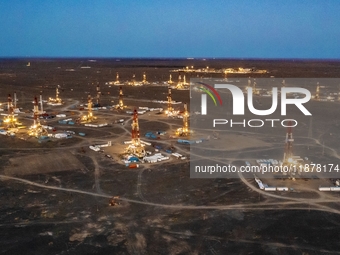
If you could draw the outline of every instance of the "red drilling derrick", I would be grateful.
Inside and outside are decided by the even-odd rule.
[[[38,102],[37,97],[35,97],[34,100],[34,107],[33,112],[34,110],[34,116],[33,114],[34,118],[34,126],[37,126],[39,122],[38,115],[39,115]]]
[[[168,103],[168,114],[169,114],[173,111],[172,104],[172,100],[171,89],[169,86],[168,91],[168,97],[167,95]]]
[[[131,143],[126,150],[126,153],[133,154],[140,158],[144,157],[146,153],[144,147],[145,146],[141,143],[140,136],[138,120],[138,116],[136,108],[134,111],[133,118],[131,126],[132,126],[132,130],[131,133],[132,139]]]
[[[135,144],[139,144],[140,142],[140,135],[139,131],[138,116],[136,108],[134,111],[132,125],[131,124],[132,128],[132,133],[131,131],[132,138],[132,142]]]

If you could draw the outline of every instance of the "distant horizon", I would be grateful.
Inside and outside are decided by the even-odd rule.
[[[78,59],[90,61],[91,60],[203,60],[201,61],[208,60],[245,60],[249,61],[254,60],[254,61],[263,60],[274,61],[278,60],[279,61],[285,60],[296,61],[294,60],[301,61],[340,61],[340,58],[245,58],[247,57],[238,58],[232,57],[234,58],[218,57],[220,58],[212,57],[195,57],[191,58],[183,57],[95,57],[91,56],[87,57],[78,56],[70,57],[56,56],[52,57],[44,56],[45,57],[39,56],[34,57],[10,56],[0,56],[0,59],[12,59],[33,60],[56,59],[63,59],[67,60]]]

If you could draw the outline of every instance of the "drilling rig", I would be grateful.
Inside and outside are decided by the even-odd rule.
[[[100,99],[101,93],[99,84],[97,84],[96,91],[97,92],[96,97],[96,102],[95,107],[100,107],[101,106],[100,101]]]
[[[48,101],[48,104],[53,105],[61,105],[63,103],[61,98],[59,96],[59,90],[57,86],[56,91],[56,96],[57,97],[53,98],[50,97]]]
[[[177,128],[176,135],[183,136],[188,136],[190,133],[188,123],[189,114],[187,109],[187,105],[185,102],[184,107],[184,111],[182,117],[183,115],[183,127],[178,129]]]
[[[294,163],[293,162],[293,150],[292,152],[293,146],[293,142],[294,142],[292,130],[292,123],[290,120],[289,125],[287,128],[287,130],[285,142],[285,150],[283,160],[283,164],[287,164],[286,165]]]
[[[256,87],[257,83],[256,85],[256,81],[254,81],[253,86],[253,94],[255,95],[259,95],[259,91]]]
[[[315,100],[320,100],[320,87],[319,82],[317,82],[316,93],[314,97]]]
[[[20,111],[20,110],[17,106],[17,99],[16,92],[14,92],[14,101],[13,112],[15,113],[19,113]]]
[[[148,82],[146,78],[146,74],[144,71],[143,76],[142,84],[147,84]]]
[[[28,135],[38,138],[44,137],[48,136],[48,133],[45,128],[44,129],[40,123],[39,117],[40,113],[39,110],[37,97],[35,97],[34,100],[34,110],[33,108],[34,113],[33,117],[34,121],[32,126],[29,128]]]
[[[13,109],[12,99],[10,94],[8,94],[8,101],[7,105],[8,113],[5,117],[3,122],[4,122],[6,128],[9,129],[15,129],[18,125],[19,124],[15,116]]]
[[[174,111],[174,108],[172,106],[172,94],[171,89],[172,88],[168,87],[168,92],[167,101],[168,107],[166,111],[164,112],[168,115],[166,116],[173,116],[178,114],[178,112]]]
[[[133,118],[131,126],[132,126],[131,136],[132,138],[131,142],[128,146],[126,150],[126,153],[135,155],[140,158],[144,157],[146,154],[144,146],[145,148],[145,146],[140,139],[140,134],[139,127],[137,110],[135,109],[134,111]]]
[[[116,76],[116,81],[114,83],[115,85],[119,85],[120,83],[119,78],[119,74],[117,71]]]
[[[133,74],[131,82],[128,84],[134,86],[136,85],[135,74]]]
[[[38,111],[40,116],[41,115],[42,115],[46,113],[43,109],[43,104],[42,93],[40,93],[40,101],[39,99],[40,107],[40,111]]]
[[[83,123],[87,123],[91,122],[97,118],[93,116],[92,107],[93,109],[93,104],[91,95],[88,95],[88,114],[83,116],[82,115],[81,122]]]
[[[169,76],[169,79],[168,84],[171,84],[169,85],[173,84],[172,77],[171,73]]]
[[[168,106],[167,113],[169,117],[169,114],[173,112],[172,102],[172,98],[171,89],[169,86],[168,91],[168,97],[167,95],[168,102]]]
[[[122,86],[120,86],[119,91],[119,100],[117,106],[116,104],[116,109],[117,109],[123,110],[125,107],[126,109],[126,107],[123,102],[123,95],[124,97],[123,93]]]

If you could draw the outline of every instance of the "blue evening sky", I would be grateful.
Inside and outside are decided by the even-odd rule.
[[[174,57],[239,58],[340,58],[340,1],[336,0],[247,0],[205,0],[190,1],[186,0],[134,0],[78,0],[0,0],[0,57]]]

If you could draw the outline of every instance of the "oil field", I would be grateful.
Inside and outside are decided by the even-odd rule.
[[[340,61],[183,59],[0,59],[0,148],[1,240],[2,254],[19,254],[22,249],[30,248],[26,254],[289,254],[338,254],[340,233],[340,179],[337,168],[340,156],[339,144],[340,84],[325,86],[325,78],[340,78]],[[303,115],[295,108],[289,118],[299,119],[299,125],[292,127],[280,126],[257,129],[246,127],[233,128],[223,125],[207,134],[202,129],[209,130],[208,122],[190,105],[191,96],[200,96],[204,88],[199,86],[192,91],[192,79],[218,79],[222,81],[239,82],[244,89],[252,88],[255,108],[268,109],[271,105],[270,89],[261,83],[261,78],[274,79],[283,87],[291,87],[290,78],[315,78],[311,84],[303,84],[313,94],[307,108],[313,113],[313,118]],[[220,175],[213,178],[191,178],[190,163],[208,162],[236,167],[295,165],[297,169],[301,166],[333,165],[332,176],[323,171],[290,171],[283,175],[237,174],[230,179]],[[231,107],[232,101],[230,95],[224,104]],[[211,158],[206,151],[214,152]]]

